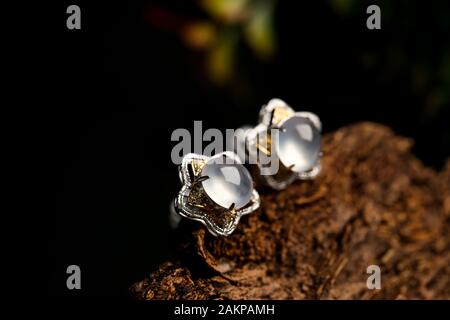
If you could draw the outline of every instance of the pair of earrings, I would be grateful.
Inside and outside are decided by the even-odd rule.
[[[254,186],[252,176],[237,154],[231,151],[226,151],[211,157],[190,153],[184,157],[179,168],[179,174],[182,185],[181,189],[173,204],[173,211],[182,217],[198,221],[204,224],[210,233],[216,236],[228,236],[235,230],[241,217],[258,209],[260,205],[260,197]],[[312,179],[321,171],[320,161],[321,153],[320,148],[321,122],[315,114],[308,112],[296,112],[281,99],[273,99],[260,110],[258,125],[245,131],[243,135],[237,137],[238,143],[247,157],[255,159],[255,165],[259,170],[258,178],[266,185],[277,190],[283,189],[297,179]]]

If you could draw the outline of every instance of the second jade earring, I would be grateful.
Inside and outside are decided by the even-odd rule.
[[[252,158],[259,169],[260,180],[265,184],[276,190],[281,190],[297,179],[311,179],[317,176],[321,169],[320,161],[321,155],[321,123],[318,116],[309,112],[296,112],[281,99],[271,99],[268,104],[263,106],[259,115],[259,122],[255,128],[242,128],[246,132],[237,137],[240,148],[244,149],[247,157]]]

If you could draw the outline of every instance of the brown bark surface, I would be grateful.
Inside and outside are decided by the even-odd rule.
[[[175,234],[174,246],[178,249],[172,259],[162,264],[146,278],[130,287],[130,292],[139,299],[398,299],[450,299],[450,160],[439,174],[423,165],[411,152],[412,140],[395,135],[389,128],[374,123],[359,123],[325,135],[323,141],[322,173],[314,181],[299,181],[282,191],[261,191],[262,206],[258,211],[242,218],[237,230],[228,238],[216,238],[210,235],[201,224],[185,220]],[[368,266],[374,264],[381,267],[381,290],[369,290],[366,285]]]

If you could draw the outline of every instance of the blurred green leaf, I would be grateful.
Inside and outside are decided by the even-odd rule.
[[[274,54],[276,46],[275,41],[275,36],[273,20],[274,8],[274,1],[269,0],[258,2],[252,9],[252,13],[245,27],[245,37],[250,46],[259,57],[265,59],[272,57]]]

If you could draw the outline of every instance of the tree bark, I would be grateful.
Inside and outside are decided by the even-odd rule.
[[[411,152],[412,140],[395,135],[390,129],[381,125],[366,122],[348,126],[323,137],[322,173],[312,181],[299,181],[280,192],[266,190],[260,191],[262,204],[259,210],[242,218],[236,231],[227,238],[216,238],[210,235],[201,224],[184,220],[174,235],[176,252],[171,260],[162,264],[146,278],[130,287],[130,291],[136,298],[145,300],[156,299],[413,299],[450,299],[450,160],[440,173],[424,166]],[[381,269],[381,289],[368,290],[366,283],[368,265],[378,265]]]

